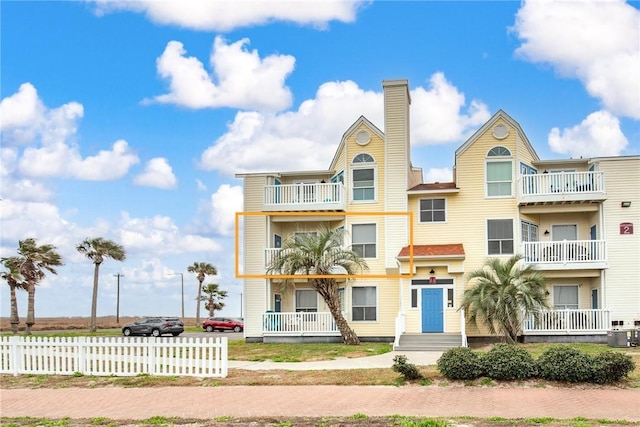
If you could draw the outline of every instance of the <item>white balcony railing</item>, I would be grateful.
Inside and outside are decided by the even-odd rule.
[[[599,200],[604,198],[605,194],[604,179],[604,173],[600,171],[592,171],[590,172],[567,172],[551,173],[520,175],[518,179],[519,196],[521,201],[541,201],[593,199]]]
[[[523,261],[528,264],[558,264],[565,265],[569,264],[574,265],[577,269],[581,265],[594,264],[594,268],[600,264],[604,265],[607,261],[607,248],[606,241],[602,240],[581,240],[569,241],[565,240],[563,241],[531,242],[523,242],[522,247]]]
[[[287,251],[291,251],[291,249],[279,248],[265,248],[265,269],[272,265],[277,258],[287,253]],[[344,269],[343,271],[340,267],[336,267],[332,272],[332,274],[345,274]],[[348,250],[350,249],[345,247],[340,250]]]
[[[292,210],[296,211],[331,210],[344,210],[346,206],[346,193],[343,183],[301,183],[299,184],[265,185],[264,189],[264,198],[263,211],[283,211]]]
[[[263,335],[276,336],[341,336],[332,314],[328,312],[269,312],[263,314]]]
[[[609,318],[611,313],[606,309],[568,309],[564,310],[551,310],[540,313],[537,320],[532,315],[524,321],[523,328],[524,335],[547,334],[553,334],[557,335],[564,334],[598,334],[605,333],[610,327]]]

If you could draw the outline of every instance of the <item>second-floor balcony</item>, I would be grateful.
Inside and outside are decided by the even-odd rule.
[[[542,270],[592,269],[600,269],[607,268],[607,248],[606,241],[602,240],[565,240],[563,241],[531,242],[524,242],[522,245],[523,263],[528,264],[532,264],[535,269]]]
[[[590,171],[588,172],[565,172],[521,175],[518,179],[518,197],[521,204],[577,202],[588,201],[602,201],[606,199],[604,183],[604,173],[600,171]]]
[[[346,207],[346,192],[343,183],[299,183],[297,184],[265,185],[264,189],[264,196],[263,211],[343,211]]]

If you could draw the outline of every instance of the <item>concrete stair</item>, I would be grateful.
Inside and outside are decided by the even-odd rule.
[[[405,333],[400,336],[399,343],[398,345],[394,345],[394,351],[444,351],[448,349],[462,346],[462,334],[442,333]]]

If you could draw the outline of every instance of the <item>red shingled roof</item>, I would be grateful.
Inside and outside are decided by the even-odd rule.
[[[413,245],[413,257],[435,257],[458,256],[464,256],[465,254],[464,249],[462,244],[443,244],[439,245]],[[398,255],[398,257],[409,257],[409,246],[404,246]]]
[[[430,191],[450,189],[456,189],[456,182],[447,182],[441,183],[427,183],[419,184],[408,190],[409,191]]]

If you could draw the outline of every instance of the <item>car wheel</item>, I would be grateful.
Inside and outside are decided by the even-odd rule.
[[[209,332],[213,332],[214,330],[214,328],[210,325],[209,324],[206,328],[206,331]]]
[[[151,335],[155,337],[159,337],[161,334],[160,335],[160,330],[156,329],[152,330],[152,331]]]
[[[123,335],[126,336],[130,336],[131,334],[131,330],[130,328],[127,328],[123,329]]]
[[[233,331],[237,333],[242,331],[242,328],[241,327],[236,325],[233,329]]]

